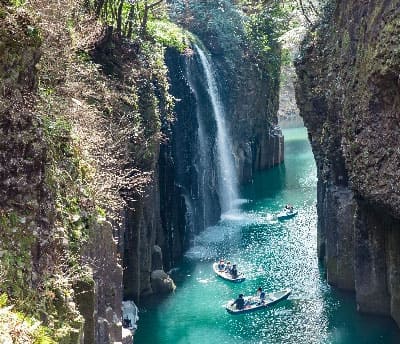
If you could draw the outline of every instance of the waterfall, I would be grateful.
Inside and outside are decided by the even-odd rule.
[[[216,80],[216,76],[210,60],[199,46],[195,45],[195,49],[200,59],[205,74],[207,85],[207,90],[213,110],[213,114],[217,125],[217,133],[216,137],[218,172],[218,183],[220,203],[222,212],[226,212],[234,207],[234,202],[238,197],[237,185],[238,185],[233,159],[233,155],[230,147],[232,147],[230,138],[227,132],[224,109],[220,96]]]

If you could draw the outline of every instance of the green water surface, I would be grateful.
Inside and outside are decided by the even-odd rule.
[[[317,261],[316,242],[316,167],[304,128],[285,129],[285,163],[281,166],[258,174],[253,183],[242,188],[240,210],[224,215],[219,224],[208,229],[197,238],[181,264],[171,273],[177,285],[176,293],[161,300],[148,300],[139,306],[140,312],[139,328],[133,341],[137,344],[262,344],[270,343],[301,344],[318,343],[353,344],[400,343],[400,332],[390,319],[357,314],[354,294],[341,292],[327,285],[323,270]],[[229,315],[223,307],[228,300],[236,297],[238,293],[254,294],[259,285],[269,292],[289,287],[293,290],[289,299],[270,308],[244,315]],[[245,271],[247,280],[240,284],[233,284],[222,280],[213,273],[211,264],[221,256],[237,263],[240,270]],[[284,222],[278,222],[275,216],[286,203],[292,203],[299,211],[299,216]]]

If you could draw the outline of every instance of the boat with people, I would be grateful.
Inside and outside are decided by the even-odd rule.
[[[213,262],[213,269],[216,274],[223,279],[229,281],[233,282],[238,283],[245,281],[246,278],[242,272],[237,272],[237,273],[236,277],[232,275],[229,269],[228,270],[225,264],[223,266],[219,265],[222,263],[215,262],[214,264]]]
[[[298,214],[298,211],[294,211],[286,210],[288,211],[283,211],[278,214],[277,217],[278,220],[285,220],[290,219],[294,217]]]
[[[292,205],[288,204],[287,204],[282,212],[278,213],[277,218],[279,220],[286,220],[295,217],[298,213],[297,209],[296,211]]]
[[[243,308],[237,308],[235,300],[231,300],[227,303],[225,307],[228,313],[233,314],[240,314],[247,313],[263,309],[271,306],[277,303],[287,299],[291,293],[291,289],[287,288],[280,291],[268,293],[265,294],[265,298],[261,301],[258,296],[244,296],[240,293],[239,298],[243,298],[244,302]]]

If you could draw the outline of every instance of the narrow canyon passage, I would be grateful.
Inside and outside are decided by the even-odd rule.
[[[338,344],[355,343],[398,343],[399,331],[391,319],[362,315],[357,312],[353,294],[340,292],[327,285],[317,259],[316,244],[316,168],[305,129],[285,129],[285,164],[257,175],[253,183],[242,188],[240,210],[225,214],[219,224],[209,228],[198,236],[182,262],[172,274],[177,284],[177,291],[160,303],[150,300],[140,305],[139,328],[135,337],[135,344],[165,344],[169,343],[184,344],[263,343],[334,343]],[[241,292],[245,294],[255,293],[258,286],[262,286],[270,292],[287,287],[292,288],[292,294],[287,301],[259,312],[236,316],[229,315],[224,308],[224,304]],[[219,256],[238,263],[239,269],[245,271],[248,280],[240,284],[230,284],[214,276],[211,265]],[[286,203],[292,203],[299,211],[299,216],[285,222],[276,221],[275,216]]]

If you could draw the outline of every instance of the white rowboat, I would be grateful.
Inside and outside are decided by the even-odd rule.
[[[224,270],[219,270],[218,265],[218,263],[213,263],[213,269],[216,274],[220,277],[228,281],[239,283],[242,282],[246,279],[243,273],[239,272],[237,278],[233,278],[232,275]]]
[[[240,314],[247,313],[263,309],[284,300],[288,298],[291,293],[291,289],[288,288],[281,291],[269,293],[267,293],[264,302],[261,302],[259,297],[251,296],[244,297],[245,305],[243,309],[236,309],[236,305],[232,306],[234,300],[230,300],[226,305],[226,309],[228,313],[233,314]]]

